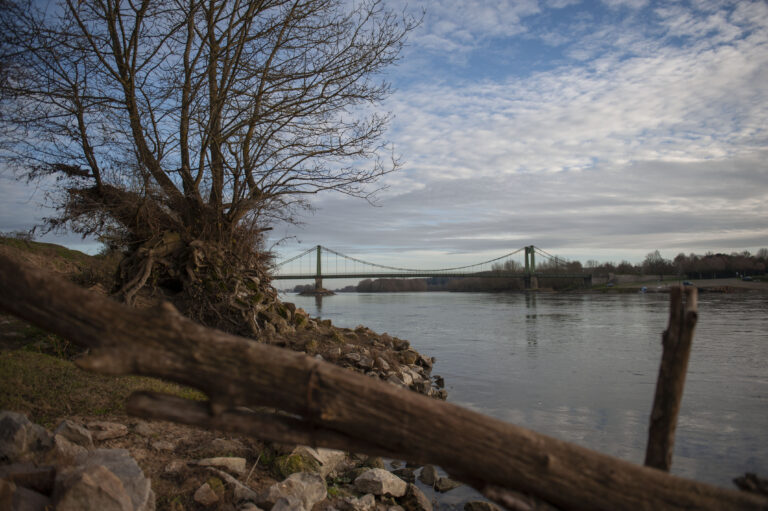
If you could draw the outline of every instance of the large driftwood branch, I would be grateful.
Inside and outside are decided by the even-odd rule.
[[[207,412],[197,404],[143,394],[132,397],[130,407],[133,413],[242,432],[273,439],[380,454],[440,466],[482,490],[498,488],[514,490],[536,496],[563,509],[713,509],[768,509],[768,499],[672,476],[665,472],[620,460],[397,387],[300,354],[206,328],[188,320],[167,304],[154,311],[132,309],[0,255],[0,306],[18,316],[93,350],[91,355],[79,363],[85,368],[111,374],[137,374],[163,378],[203,390],[211,399]],[[242,409],[264,406],[284,411],[270,418]]]
[[[649,434],[645,462],[646,466],[668,471],[671,466],[677,420],[681,403],[690,352],[696,323],[698,317],[696,288],[690,287],[684,289],[675,287],[670,290],[670,315],[668,327],[663,335],[663,351],[650,421]],[[686,299],[683,304],[683,293]]]

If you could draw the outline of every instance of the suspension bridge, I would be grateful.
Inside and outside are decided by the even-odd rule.
[[[539,279],[557,278],[582,279],[587,286],[591,284],[592,274],[568,272],[568,261],[532,245],[523,247],[498,257],[473,264],[453,267],[430,269],[403,268],[379,264],[346,255],[321,245],[317,245],[295,256],[276,263],[272,278],[276,280],[315,280],[315,290],[323,290],[323,279],[414,278],[446,277],[457,278],[475,277],[488,278],[519,278],[525,281],[525,289],[537,289]],[[536,255],[545,261],[546,271],[536,271]]]

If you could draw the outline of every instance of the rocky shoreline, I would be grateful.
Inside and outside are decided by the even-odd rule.
[[[246,437],[222,437],[215,433],[170,423],[124,418],[101,420],[75,418],[63,420],[51,431],[31,422],[22,414],[4,411],[0,415],[0,509],[39,511],[54,509],[61,511],[92,510],[149,511],[158,510],[307,511],[432,511],[440,506],[419,488],[432,488],[438,492],[448,492],[461,485],[439,474],[434,466],[421,467],[392,461],[388,470],[382,459],[305,446],[267,445]],[[466,511],[491,511],[499,509],[488,501],[472,500],[461,503]]]

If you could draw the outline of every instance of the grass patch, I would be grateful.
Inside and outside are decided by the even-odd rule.
[[[92,416],[125,414],[125,401],[132,392],[142,390],[167,393],[194,400],[206,400],[205,395],[197,390],[152,378],[132,376],[109,376],[86,372],[75,366],[72,362],[41,353],[23,350],[0,351],[0,409],[4,409],[27,413],[31,421],[51,427],[57,418],[72,415]]]

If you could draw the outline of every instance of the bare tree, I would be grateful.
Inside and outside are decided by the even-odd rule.
[[[63,0],[50,3],[43,12],[35,4],[5,1],[1,29],[7,34],[2,55],[14,55],[18,64],[2,82],[3,163],[31,179],[56,175],[60,192],[54,199],[61,215],[48,220],[51,227],[67,227],[80,233],[106,235],[133,255],[123,267],[122,294],[128,299],[157,272],[187,289],[200,284],[202,267],[251,266],[258,263],[260,233],[274,218],[289,219],[297,207],[307,207],[307,196],[327,189],[368,199],[368,185],[400,165],[383,138],[389,118],[374,109],[391,91],[379,74],[396,61],[415,20],[387,10],[379,0],[167,0]]]

